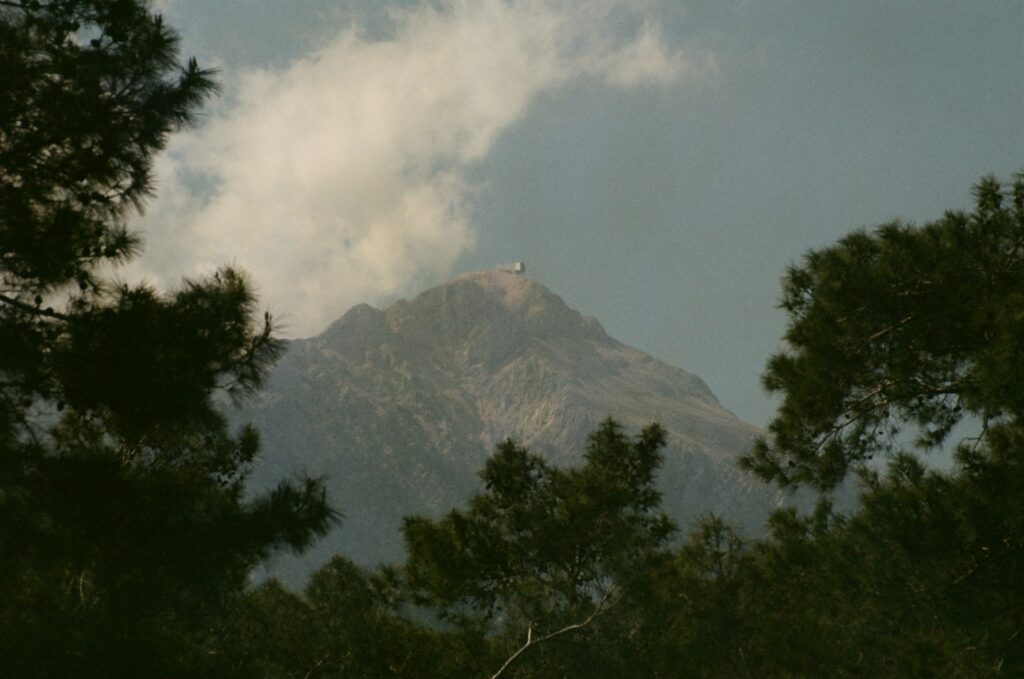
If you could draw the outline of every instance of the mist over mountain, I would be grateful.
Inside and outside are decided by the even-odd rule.
[[[298,561],[282,556],[270,569],[286,580],[295,580],[338,551],[364,563],[401,559],[401,517],[418,512],[437,516],[465,501],[479,486],[477,474],[496,443],[511,436],[560,466],[580,461],[589,435],[605,417],[614,417],[631,433],[656,420],[670,435],[659,483],[666,510],[684,529],[699,516],[713,511],[748,529],[757,529],[774,503],[774,493],[735,467],[735,460],[748,450],[757,430],[722,407],[703,380],[610,338],[596,319],[580,315],[544,286],[524,276],[498,271],[472,272],[381,311],[364,304],[353,307],[317,337],[292,341],[259,396],[235,417],[255,424],[263,436],[262,457],[252,477],[255,485],[264,486],[298,472],[327,476],[330,500],[345,513],[344,524]]]

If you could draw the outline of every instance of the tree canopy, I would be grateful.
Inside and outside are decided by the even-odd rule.
[[[641,655],[630,650],[643,627],[643,590],[652,573],[669,558],[668,540],[675,528],[660,509],[654,481],[666,437],[656,424],[632,438],[610,419],[592,434],[581,465],[557,469],[511,440],[501,443],[481,471],[482,491],[440,519],[409,517],[404,528],[408,553],[404,563],[367,572],[339,556],[315,575],[303,593],[295,595],[270,582],[245,597],[237,610],[239,635],[227,646],[233,665],[262,676],[494,677],[582,675],[592,677],[622,677],[636,671]]]
[[[244,586],[250,566],[276,548],[302,549],[334,519],[317,481],[285,483],[264,496],[246,498],[243,482],[258,445],[252,429],[231,432],[215,403],[218,391],[240,396],[257,387],[280,349],[269,315],[259,317],[251,287],[242,273],[228,267],[169,293],[113,281],[114,267],[138,253],[140,241],[127,222],[152,192],[151,162],[171,133],[190,123],[199,104],[216,88],[210,74],[191,60],[179,65],[176,36],[144,2],[136,0],[16,0],[0,3],[0,311],[0,672],[8,676],[161,676],[205,671],[214,620],[225,611],[226,598]]]
[[[593,677],[613,675],[615,663],[594,649],[622,632],[599,618],[618,606],[660,554],[675,527],[660,509],[660,494],[653,485],[666,439],[664,429],[652,424],[633,441],[609,418],[592,434],[580,468],[556,469],[510,440],[499,445],[480,475],[486,491],[471,499],[467,511],[454,510],[439,522],[420,517],[407,518],[404,528],[407,551],[405,567],[409,585],[420,601],[437,606],[442,617],[460,624],[492,624],[506,641],[510,659],[532,650],[532,656],[518,661],[552,677],[571,669]],[[628,616],[625,603],[612,617]]]
[[[767,390],[782,393],[783,400],[769,433],[743,463],[766,480],[784,484],[808,484],[827,489],[841,481],[851,467],[900,448],[906,440],[905,430],[915,432],[917,446],[928,449],[942,443],[957,424],[967,419],[984,428],[998,422],[1020,422],[1024,409],[1024,274],[1024,178],[1019,174],[1008,188],[990,176],[975,186],[976,207],[972,213],[948,212],[942,218],[919,227],[898,222],[883,224],[872,232],[856,231],[833,246],[808,253],[801,264],[791,267],[784,280],[782,306],[791,319],[785,338],[789,348],[771,357],[763,380]]]

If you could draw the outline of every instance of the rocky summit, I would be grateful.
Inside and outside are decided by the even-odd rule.
[[[538,282],[510,272],[471,272],[382,311],[363,304],[352,308],[317,337],[292,341],[257,399],[233,417],[254,423],[263,435],[262,457],[252,479],[260,487],[297,473],[328,477],[329,498],[344,514],[344,524],[299,560],[279,558],[270,571],[294,583],[337,551],[366,564],[401,558],[401,517],[418,512],[436,516],[465,501],[479,487],[477,474],[495,444],[511,436],[558,465],[580,462],[589,434],[609,415],[633,433],[656,420],[670,433],[660,480],[665,509],[683,528],[705,513],[717,513],[748,529],[760,525],[773,503],[773,493],[736,468],[735,459],[748,450],[757,430],[722,407],[703,380],[610,338],[595,318],[583,316]]]

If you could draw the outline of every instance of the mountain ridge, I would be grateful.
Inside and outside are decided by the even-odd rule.
[[[579,462],[589,434],[609,415],[633,433],[657,420],[670,433],[660,483],[666,508],[684,526],[703,514],[715,512],[749,528],[759,525],[775,501],[770,492],[734,467],[736,458],[747,451],[758,430],[723,408],[706,384],[698,377],[611,338],[596,319],[582,315],[541,284],[524,276],[498,271],[470,272],[382,310],[356,304],[317,337],[291,341],[260,396],[236,417],[254,423],[263,435],[264,455],[253,476],[259,486],[300,471],[328,476],[332,498],[347,516],[346,524],[299,563],[281,560],[286,578],[339,551],[364,562],[399,559],[401,554],[399,530],[402,516],[420,512],[436,515],[464,502],[477,488],[477,473],[496,443],[512,437],[560,466]]]

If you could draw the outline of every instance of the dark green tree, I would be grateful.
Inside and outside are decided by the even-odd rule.
[[[488,642],[477,633],[441,629],[410,618],[409,593],[395,571],[387,567],[369,573],[339,555],[315,574],[303,592],[294,594],[272,581],[238,597],[222,644],[231,662],[225,676],[283,678],[393,677],[397,679],[424,679],[483,674],[476,670],[489,655]]]
[[[810,253],[785,276],[783,307],[789,314],[788,350],[771,358],[764,380],[767,387],[784,395],[769,434],[742,463],[765,479],[783,485],[809,485],[828,490],[857,468],[864,487],[858,510],[848,516],[836,515],[824,503],[812,517],[800,518],[791,510],[774,515],[769,538],[750,547],[736,576],[738,618],[757,621],[735,640],[732,654],[761,676],[1015,676],[1024,671],[1020,640],[1024,629],[1024,506],[1020,489],[1024,455],[1024,323],[1024,177],[1018,175],[1008,188],[988,177],[975,186],[976,206],[972,214],[953,212],[920,227],[894,223],[848,236],[834,246]],[[917,453],[944,442],[961,422],[981,431],[956,443],[955,467],[949,472],[927,470]],[[890,459],[886,472],[876,471],[864,463],[880,454]]]
[[[339,677],[563,676],[620,677],[643,671],[645,657],[637,640],[644,632],[643,595],[653,573],[669,561],[667,542],[674,528],[659,508],[660,497],[653,484],[666,434],[654,424],[632,440],[617,424],[608,419],[592,436],[581,467],[556,469],[511,440],[501,443],[480,474],[485,488],[467,504],[439,520],[410,516],[404,527],[408,560],[400,567],[383,567],[369,573],[339,556],[314,575],[304,592],[295,595],[272,582],[237,597],[223,643],[232,676]]]
[[[151,162],[171,133],[192,121],[197,106],[215,89],[209,73],[191,61],[179,66],[176,35],[140,0],[15,0],[0,2],[0,318],[0,674],[7,676],[171,676],[206,673],[216,660],[210,632],[230,596],[244,585],[250,567],[275,548],[302,548],[333,521],[318,482],[286,483],[262,497],[246,498],[242,491],[247,468],[258,447],[252,429],[231,433],[214,403],[220,391],[239,398],[257,387],[280,348],[267,314],[259,321],[251,288],[242,274],[228,268],[169,293],[114,283],[103,273],[137,253],[139,240],[126,223],[151,192]]]
[[[592,436],[581,467],[557,470],[510,440],[500,445],[481,473],[486,490],[472,499],[467,509],[454,511],[438,522],[421,517],[407,518],[404,529],[408,556],[404,571],[420,602],[436,607],[442,618],[462,628],[483,630],[497,662],[486,674],[496,676],[541,675],[621,676],[636,669],[627,640],[637,623],[636,597],[646,574],[665,553],[666,542],[675,528],[660,510],[660,494],[653,485],[666,435],[658,425],[650,425],[634,441],[613,420],[606,420]]]
[[[984,429],[998,422],[1019,423],[1024,412],[1024,222],[1024,179],[1019,174],[1008,189],[989,176],[976,185],[976,207],[972,213],[952,212],[920,228],[894,221],[869,232],[857,231],[831,247],[808,253],[801,265],[791,267],[784,280],[783,309],[789,314],[788,349],[771,358],[763,381],[767,390],[783,394],[783,403],[769,428],[770,433],[743,462],[767,481],[833,488],[852,466],[899,449],[909,426],[922,449],[942,444],[955,425],[967,419]]]
[[[848,677],[986,677],[1019,676],[1024,670],[1024,653],[1019,642],[1024,629],[1024,497],[1019,490],[1024,480],[1024,437],[1019,428],[994,426],[984,453],[965,447],[953,473],[928,470],[912,455],[897,456],[885,474],[869,474],[859,509],[849,515],[833,514],[825,504],[809,517],[798,517],[794,511],[781,511],[771,519],[769,538],[746,546],[729,560],[736,566],[723,577],[704,577],[688,585],[686,578],[664,578],[662,599],[679,604],[664,629],[672,630],[672,641],[659,652],[661,658],[674,658],[664,650],[674,650],[679,676]],[[727,634],[707,635],[722,620],[729,622]],[[693,564],[693,556],[682,554],[679,563]],[[706,654],[709,642],[717,650]]]
[[[706,517],[691,532],[686,541],[646,577],[643,589],[637,592],[633,604],[642,612],[632,640],[645,677],[751,677],[751,666],[744,652],[746,638],[755,623],[745,617],[745,599],[752,593],[744,591],[742,575],[749,566],[749,548],[721,518]]]

